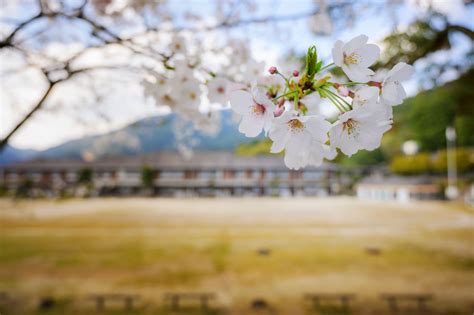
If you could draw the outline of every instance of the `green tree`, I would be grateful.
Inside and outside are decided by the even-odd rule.
[[[77,182],[81,184],[90,184],[92,181],[92,170],[89,168],[85,167],[80,169],[77,174],[77,178],[78,178]]]
[[[143,166],[141,170],[141,182],[144,188],[152,188],[154,183],[154,170],[151,168],[147,166]]]
[[[393,130],[388,133],[399,139],[398,144],[402,143],[407,140],[413,140],[417,141],[422,151],[434,151],[446,148],[445,130],[447,126],[455,125],[458,137],[458,146],[474,146],[474,140],[474,104],[472,100],[474,99],[474,91],[471,86],[474,86],[474,70],[471,70],[458,79],[442,86],[431,90],[422,92],[416,96],[409,99],[402,105],[394,108],[394,125]],[[382,146],[383,151],[392,149]]]
[[[431,170],[431,165],[430,158],[429,154],[425,153],[415,154],[417,155],[407,156],[397,156],[393,158],[390,164],[390,171],[394,173],[406,175],[410,175],[422,173],[429,173]]]

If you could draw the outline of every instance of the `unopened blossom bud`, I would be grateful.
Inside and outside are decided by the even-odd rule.
[[[274,74],[277,73],[278,70],[277,69],[275,66],[271,66],[268,71],[270,74]]]
[[[346,97],[350,94],[350,90],[345,86],[341,85],[338,88],[338,90],[339,94],[345,97]]]
[[[298,70],[294,70],[293,72],[293,76],[295,77],[299,76],[299,71]]]
[[[281,106],[277,107],[274,111],[274,117],[278,117],[282,115],[284,113],[285,109],[285,107],[284,106]]]

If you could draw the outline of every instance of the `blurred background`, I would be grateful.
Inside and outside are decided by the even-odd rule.
[[[0,21],[0,310],[1,314],[471,314],[474,310],[474,83],[473,70],[474,4],[468,0],[298,0],[294,1],[174,0],[8,0],[1,2]],[[263,136],[248,138],[238,132],[238,121],[225,102],[213,102],[207,82],[215,75],[241,81],[264,76],[270,65],[289,72],[302,68],[307,47],[317,45],[319,58],[330,63],[332,46],[337,39],[346,41],[363,33],[382,48],[381,59],[374,67],[379,76],[401,61],[414,65],[417,73],[404,85],[410,97],[394,110],[394,124],[376,151],[361,151],[351,157],[342,156],[321,166],[291,172],[285,166],[281,155],[269,154],[271,142]],[[186,60],[201,92],[196,108],[184,110],[168,98],[184,91],[181,85],[166,85],[166,94],[160,80],[171,82],[180,60]],[[332,120],[337,114],[324,102],[318,112]],[[331,73],[344,80],[342,72]]]

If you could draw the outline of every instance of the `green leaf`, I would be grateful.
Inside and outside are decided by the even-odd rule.
[[[309,78],[313,78],[317,71],[316,69],[318,61],[317,60],[317,51],[315,46],[314,45],[310,47],[309,47],[306,58],[306,74]]]
[[[323,62],[324,61],[319,61],[316,65],[315,69],[315,73],[319,72],[320,68],[321,69]]]

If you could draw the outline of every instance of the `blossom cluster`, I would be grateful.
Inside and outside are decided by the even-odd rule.
[[[220,128],[214,128],[218,123],[218,111],[213,110],[216,105],[222,107],[228,103],[229,89],[243,88],[251,83],[245,79],[260,76],[263,71],[265,64],[254,60],[245,44],[239,40],[231,40],[223,47],[208,47],[201,42],[194,40],[187,34],[178,34],[169,38],[165,48],[167,52],[163,55],[166,61],[163,65],[159,63],[155,66],[148,68],[141,82],[145,96],[152,99],[158,107],[167,107],[181,119],[188,122],[192,122],[197,129],[214,132]],[[236,84],[230,82],[241,82]],[[214,75],[219,72],[219,76]]]
[[[338,151],[350,156],[361,150],[373,150],[380,146],[382,135],[392,127],[392,107],[401,104],[407,95],[400,82],[409,79],[413,73],[413,67],[405,63],[398,63],[382,77],[369,68],[376,62],[381,52],[377,45],[368,43],[368,36],[360,35],[347,42],[337,41],[332,50],[333,63],[325,65],[319,60],[315,46],[309,48],[306,58],[306,65],[304,71],[294,70],[290,76],[286,76],[274,66],[269,69],[270,76],[251,82],[233,82],[221,77],[216,77],[208,82],[210,100],[222,102],[229,100],[233,111],[240,115],[239,131],[249,137],[255,137],[264,132],[273,142],[271,149],[272,154],[284,151],[284,162],[289,169],[298,169],[309,165],[318,166],[326,159],[330,160],[336,157]],[[321,116],[319,107],[328,101],[339,111],[336,121],[330,122],[327,117]],[[336,67],[340,68],[348,78],[347,82],[340,82],[327,71]]]

